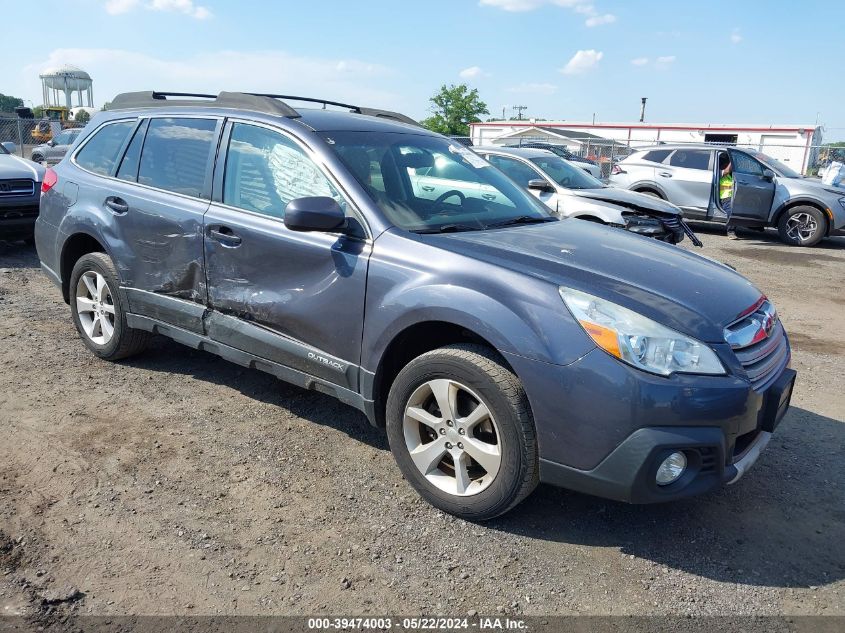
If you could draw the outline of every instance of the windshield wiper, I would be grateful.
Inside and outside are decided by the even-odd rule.
[[[523,215],[486,225],[485,229],[495,228],[523,224],[528,224],[543,223],[557,220],[557,218],[551,217],[543,217]]]
[[[480,230],[485,227],[463,224],[451,223],[435,227],[411,231],[418,234],[446,233],[451,232],[473,231]]]

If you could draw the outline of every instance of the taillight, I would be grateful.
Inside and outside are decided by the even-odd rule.
[[[42,182],[41,191],[42,194],[46,193],[56,185],[58,180],[56,172],[52,168],[48,168],[45,173],[44,178]]]
[[[614,175],[627,173],[618,165],[613,165],[611,171],[611,172]]]

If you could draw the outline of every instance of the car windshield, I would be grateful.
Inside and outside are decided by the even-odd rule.
[[[0,145],[0,155],[3,155],[11,153],[1,144]]]
[[[569,189],[591,189],[604,188],[604,184],[582,169],[574,166],[557,156],[544,156],[531,158],[529,160],[540,168],[558,184],[563,187]]]
[[[322,133],[327,143],[393,224],[409,231],[432,232],[483,230],[488,228],[554,220],[550,210],[482,158],[462,145],[443,137],[409,133],[338,131]]]
[[[781,162],[763,153],[752,150],[748,152],[767,166],[771,168],[783,176],[789,178],[801,178],[800,174]]]

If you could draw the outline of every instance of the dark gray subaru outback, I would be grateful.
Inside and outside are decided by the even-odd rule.
[[[96,356],[113,361],[142,351],[151,334],[160,334],[307,388],[330,394],[365,412],[373,424],[385,427],[398,466],[411,485],[436,507],[474,521],[494,517],[513,507],[541,481],[605,497],[637,503],[679,499],[735,482],[757,459],[787,409],[794,379],[788,340],[773,306],[759,290],[730,268],[658,241],[578,220],[558,220],[508,178],[460,144],[424,130],[400,114],[302,98],[236,93],[181,95],[148,92],[121,95],[91,121],[65,157],[44,179],[35,239],[43,268],[61,290],[83,342]],[[453,188],[444,192],[430,186],[432,165],[449,172]],[[291,101],[316,102],[323,108],[291,108]]]

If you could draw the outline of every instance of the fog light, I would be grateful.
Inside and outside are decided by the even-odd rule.
[[[656,474],[656,481],[658,485],[664,486],[673,483],[679,479],[687,468],[687,460],[684,452],[674,452],[665,459],[660,465]]]

